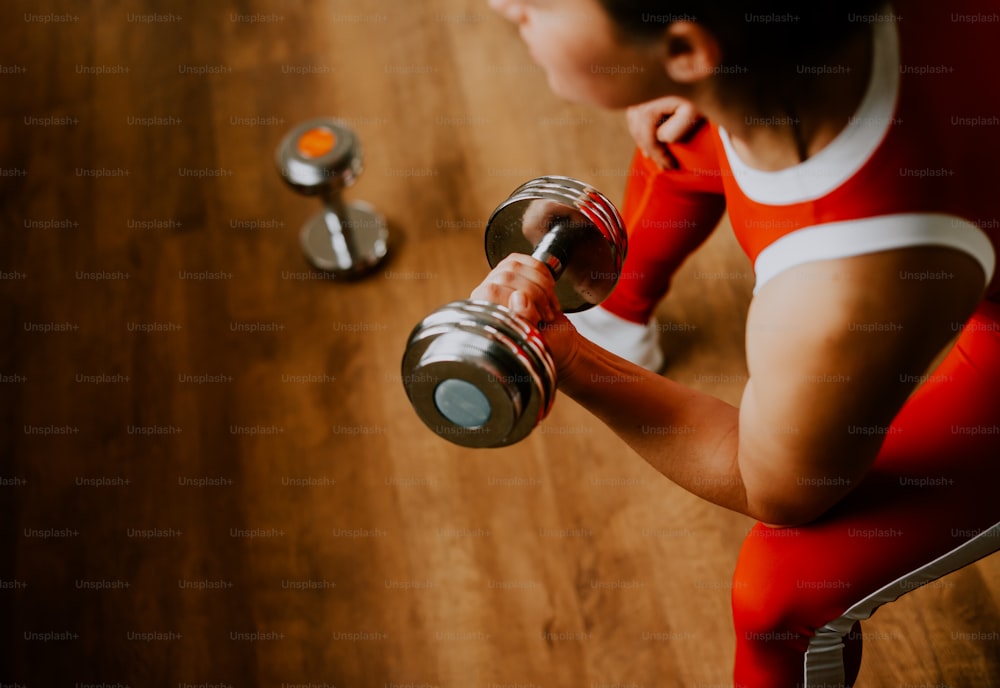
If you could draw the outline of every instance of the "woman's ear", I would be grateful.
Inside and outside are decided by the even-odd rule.
[[[668,75],[674,82],[691,84],[714,75],[721,61],[721,49],[715,37],[699,24],[689,21],[677,21],[667,27],[664,38],[666,42],[665,68]]]

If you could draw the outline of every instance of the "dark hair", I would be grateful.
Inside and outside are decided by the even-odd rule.
[[[805,80],[802,75],[814,74],[860,31],[871,26],[872,16],[885,6],[885,0],[761,0],[599,0],[607,13],[625,36],[640,40],[651,40],[661,36],[669,25],[678,21],[692,21],[701,25],[713,35],[719,43],[722,53],[718,76],[725,81],[728,94],[764,109],[773,109],[788,88]]]

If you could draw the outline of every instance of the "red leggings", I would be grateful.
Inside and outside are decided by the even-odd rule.
[[[771,529],[759,524],[752,529],[742,548],[734,576],[733,604],[736,639],[735,682],[741,688],[853,685],[861,659],[861,636],[848,632],[878,606],[1000,548],[1000,509],[1000,394],[1000,305],[985,301],[966,327],[955,348],[908,401],[888,429],[885,443],[872,469],[858,488],[823,518],[802,528]]]
[[[857,628],[878,606],[1000,548],[1000,305],[985,301],[966,325],[954,349],[907,402],[886,433],[884,445],[871,471],[855,490],[823,518],[802,528],[772,529],[759,524],[751,530],[741,550],[733,583],[733,606],[736,637],[735,681],[737,688],[831,687],[852,685],[860,665],[862,636]],[[658,174],[650,162],[636,156],[622,212],[630,229],[630,245],[623,278],[603,307],[627,319],[645,323],[668,288],[673,271],[713,230],[722,212],[722,197],[672,183],[671,173]]]
[[[611,295],[603,302],[602,307],[627,320],[645,325],[668,289],[673,275],[690,253],[703,243],[719,223],[725,209],[724,199],[720,194],[707,191],[708,186],[719,183],[717,179],[699,177],[683,172],[661,172],[653,162],[635,153],[621,211],[629,234],[628,251],[620,279]]]

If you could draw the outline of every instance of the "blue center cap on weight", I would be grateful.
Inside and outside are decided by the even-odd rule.
[[[489,400],[481,390],[473,384],[464,380],[453,378],[440,382],[436,387],[434,393],[434,402],[439,412],[447,419],[455,425],[466,428],[474,428],[482,426],[489,420],[491,413],[491,408]]]

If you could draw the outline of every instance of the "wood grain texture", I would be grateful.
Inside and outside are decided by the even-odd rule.
[[[480,238],[491,209],[522,181],[548,172],[580,177],[620,200],[632,147],[620,116],[559,102],[520,46],[514,31],[475,0],[281,2],[274,0],[49,2],[10,0],[0,10],[0,169],[0,338],[2,614],[0,685],[448,687],[708,687],[728,685],[733,641],[728,601],[731,571],[749,520],[704,504],[665,481],[573,402],[561,397],[544,425],[517,447],[488,451],[456,448],[429,433],[410,409],[401,384],[399,362],[409,329],[431,309],[468,293],[486,271]],[[864,687],[999,686],[1000,561],[995,556],[889,605],[867,625]],[[272,152],[285,131],[300,120],[323,114],[339,116],[356,129],[365,147],[366,171],[348,196],[371,201],[388,216],[393,233],[391,261],[364,282],[336,284],[309,269],[298,246],[298,227],[318,206],[282,186]],[[672,377],[736,403],[746,378],[741,333],[753,277],[725,223],[684,267],[660,312]]]

